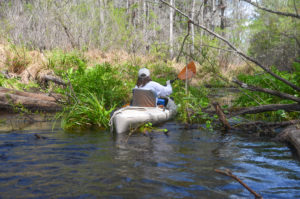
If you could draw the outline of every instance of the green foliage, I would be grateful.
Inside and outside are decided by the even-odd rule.
[[[74,51],[66,53],[60,50],[55,50],[57,51],[53,51],[48,59],[48,68],[53,70],[56,74],[60,76],[64,76],[66,75],[66,71],[71,68],[77,69],[79,72],[85,70],[87,66],[87,62],[83,55],[79,52],[78,51]]]
[[[299,97],[299,93],[290,87],[279,80],[270,75],[266,73],[261,73],[253,75],[239,74],[238,79],[247,84],[261,87],[289,94],[294,96]],[[244,92],[241,92],[239,97],[235,101],[235,106],[247,107],[252,106],[264,105],[271,104],[285,104],[296,103],[293,101],[284,99],[265,93],[259,92],[255,92],[244,90]],[[274,73],[288,80],[294,84],[300,86],[299,76],[300,76],[300,63],[294,63],[294,72],[290,73],[285,71],[280,71],[273,67],[272,70]],[[282,110],[275,112],[271,113],[259,114],[258,118],[264,117],[262,118],[279,119],[287,119],[290,117],[295,117],[300,114],[290,113],[286,113]]]
[[[138,132],[145,133],[147,132],[145,131],[150,132],[152,131],[156,128],[154,128],[152,123],[150,122],[147,123],[138,128]]]
[[[292,64],[296,59],[299,54],[299,45],[297,45],[297,39],[300,35],[300,21],[296,20],[291,17],[287,17],[269,13],[261,10],[257,10],[258,14],[255,19],[251,21],[251,25],[249,26],[251,35],[250,46],[248,50],[248,53],[262,63],[267,66],[275,65],[278,68],[282,70],[290,70]],[[289,1],[289,3],[285,2],[286,1],[275,0],[271,2],[267,0],[262,1],[272,9],[285,12],[294,12],[294,7],[293,2]]]
[[[62,127],[67,130],[72,130],[80,128],[81,129],[93,127],[104,128],[108,128],[109,120],[111,111],[116,107],[112,107],[109,109],[106,108],[106,102],[103,96],[98,96],[92,93],[81,93],[77,96],[80,100],[79,102],[66,108],[67,113],[62,121]]]
[[[209,102],[208,98],[207,97],[208,92],[206,88],[202,87],[196,87],[190,86],[189,88],[189,92],[186,94],[184,87],[185,87],[184,82],[176,82],[173,86],[173,92],[172,96],[174,97],[174,100],[178,107],[178,110],[177,119],[185,123],[201,123],[207,121],[205,120],[210,120],[210,119],[207,114],[202,112],[202,108],[206,108],[208,106]]]
[[[30,90],[32,88],[39,88],[39,85],[37,83],[31,82],[27,84],[24,84],[20,82],[20,79],[14,78],[6,79],[3,74],[0,74],[0,85],[1,87],[10,88],[18,90]]]
[[[150,53],[159,59],[166,59],[168,55],[168,52],[169,48],[168,44],[162,44],[156,41],[154,41],[150,46]]]
[[[133,84],[124,84],[130,80],[125,81],[119,71],[120,67],[112,67],[110,64],[106,63],[101,65],[97,65],[91,68],[84,70],[79,70],[75,71],[71,69],[68,72],[69,77],[75,93],[84,93],[89,92],[94,93],[98,96],[103,96],[105,102],[105,107],[109,108],[121,105],[127,97],[130,92],[129,86]]]
[[[72,86],[73,92],[73,99],[71,105],[66,107],[64,111],[66,114],[63,120],[63,126],[67,129],[78,128],[76,127],[83,128],[95,125],[102,128],[108,128],[109,114],[115,107],[123,105],[129,98],[129,95],[134,85],[133,81],[124,79],[125,74],[122,74],[122,66],[113,67],[106,63],[102,65],[96,65],[95,67],[83,70],[73,70],[73,67],[66,72]]]

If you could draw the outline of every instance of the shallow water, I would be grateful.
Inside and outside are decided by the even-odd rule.
[[[266,140],[252,138],[244,132],[227,135],[217,131],[212,132],[198,129],[190,130],[184,130],[182,125],[172,122],[165,123],[162,127],[170,130],[167,136],[163,133],[150,133],[151,137],[142,135],[122,136],[114,136],[108,132],[67,133],[57,126],[52,130],[53,123],[49,122],[35,123],[28,127],[17,130],[0,130],[0,198],[253,198],[252,194],[231,178],[216,173],[213,169],[229,169],[250,187],[265,198],[300,198],[300,163],[293,155],[290,149],[284,145]],[[40,138],[36,138],[35,134],[39,134]]]

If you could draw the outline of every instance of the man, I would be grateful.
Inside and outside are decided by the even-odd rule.
[[[140,88],[148,90],[152,90],[158,97],[165,97],[169,96],[172,92],[172,87],[169,79],[166,83],[166,86],[164,86],[156,82],[151,80],[150,76],[150,72],[147,68],[143,68],[139,70],[138,75],[138,79],[135,88]]]

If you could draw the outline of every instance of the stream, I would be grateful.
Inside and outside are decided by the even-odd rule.
[[[5,115],[0,112],[0,198],[121,198],[211,198],[255,198],[252,194],[232,178],[216,173],[215,169],[229,169],[245,183],[264,198],[300,198],[300,161],[290,148],[283,144],[270,141],[270,138],[258,138],[246,132],[240,132],[229,134],[225,134],[218,130],[212,131],[201,129],[186,130],[183,124],[171,121],[164,124],[159,128],[167,128],[170,133],[154,132],[146,136],[141,134],[125,135],[114,135],[106,131],[88,131],[80,133],[69,133],[62,130],[59,122],[55,122],[50,119],[39,122],[30,122],[33,118],[23,119],[18,119],[13,115]]]
[[[300,163],[287,146],[259,138],[254,138],[245,132],[233,134],[224,134],[218,131],[195,130],[185,130],[182,125],[175,122],[167,122],[160,128],[167,128],[170,132],[166,134],[157,132],[151,133],[151,137],[138,134],[130,136],[115,136],[108,132],[92,131],[81,133],[68,133],[63,131],[58,124],[54,125],[53,122],[40,122],[18,129],[14,126],[4,128],[0,128],[0,198],[253,198],[252,194],[232,178],[216,173],[213,169],[229,169],[250,187],[265,198],[300,198]]]

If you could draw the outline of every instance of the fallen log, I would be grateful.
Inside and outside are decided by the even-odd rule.
[[[48,96],[45,94],[40,94],[27,92],[19,91],[14,90],[1,87],[0,88],[0,109],[11,110],[13,110],[25,108],[31,111],[41,111],[52,112],[59,111],[62,109],[61,105],[57,103],[55,98],[53,97]]]
[[[36,93],[20,91],[12,89],[1,87],[0,88],[0,94],[12,94],[14,95],[26,97],[36,99],[48,101],[54,102],[58,101],[53,97],[47,96],[46,94],[42,93]]]
[[[59,85],[61,85],[66,86],[67,84],[60,78],[55,76],[49,75],[44,75],[40,77],[41,81],[46,82],[51,81]]]
[[[235,112],[233,112],[228,115],[227,114],[227,118],[230,118],[238,115],[249,114],[254,114],[263,112],[272,111],[283,110],[288,112],[295,111],[300,111],[300,105],[299,103],[296,103],[292,104],[275,104],[265,105],[254,107],[244,108]]]

